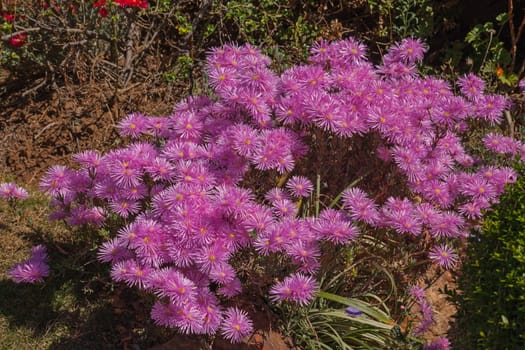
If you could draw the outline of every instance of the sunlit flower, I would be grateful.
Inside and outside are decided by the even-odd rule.
[[[224,337],[229,340],[233,343],[238,343],[246,336],[250,335],[253,331],[253,323],[249,318],[246,312],[235,307],[226,309],[223,315],[223,322],[221,326],[221,332]]]
[[[445,244],[443,245],[438,245],[433,248],[432,249],[429,254],[429,258],[436,264],[443,267],[447,270],[453,268],[457,264],[459,260],[458,256],[453,249]]]

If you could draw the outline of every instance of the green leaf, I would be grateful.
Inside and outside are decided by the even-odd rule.
[[[509,322],[506,316],[505,315],[501,315],[501,319],[503,324],[505,325],[509,325]]]
[[[317,295],[318,297],[333,301],[347,306],[351,306],[361,311],[371,317],[377,320],[386,324],[393,324],[393,322],[389,316],[385,313],[365,302],[358,299],[352,298],[347,298],[330,293],[321,291]]]
[[[318,314],[323,316],[334,317],[350,320],[353,322],[370,325],[377,328],[388,330],[390,331],[394,325],[376,321],[365,316],[353,317],[346,314],[344,310],[335,310],[333,311],[319,312]]]
[[[472,30],[468,32],[465,38],[465,41],[468,43],[472,43],[478,40],[481,32],[481,25],[476,25]]]
[[[497,21],[499,25],[501,25],[505,24],[508,20],[509,19],[507,11],[496,16],[496,21]]]

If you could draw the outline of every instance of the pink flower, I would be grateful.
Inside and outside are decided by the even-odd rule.
[[[147,131],[148,124],[146,116],[142,114],[138,113],[132,113],[127,115],[124,119],[120,121],[117,127],[121,136],[129,136],[134,138],[138,138],[142,134]]]
[[[472,73],[470,73],[462,77],[458,78],[458,85],[460,86],[460,90],[462,94],[471,99],[474,99],[482,95],[485,87],[485,82],[480,78]]]
[[[490,150],[497,153],[504,154],[515,154],[520,151],[521,142],[520,142],[509,137],[504,136],[496,133],[489,133],[483,137],[483,141],[484,145]]]
[[[295,197],[308,197],[313,189],[313,185],[309,179],[305,177],[301,176],[294,176],[287,182],[286,186],[291,192]]]
[[[38,245],[32,248],[30,258],[13,266],[6,274],[16,283],[22,283],[20,282],[30,283],[43,282],[45,277],[49,276],[50,271],[47,262],[47,254],[45,246],[41,245]]]
[[[376,203],[369,199],[365,192],[358,188],[351,188],[344,191],[342,197],[345,208],[349,210],[351,219],[360,220],[372,225],[376,224],[379,220],[379,213],[378,208]]]
[[[23,188],[13,183],[0,183],[0,198],[15,199],[26,199],[28,196],[28,192]]]
[[[505,96],[501,95],[480,95],[476,100],[476,112],[480,118],[488,121],[492,124],[499,124],[502,119],[503,111],[511,107],[511,102],[509,98]]]
[[[319,288],[317,282],[311,277],[300,273],[296,273],[285,278],[283,281],[276,284],[270,289],[270,298],[275,301],[288,301],[297,302],[299,305],[304,306],[308,304],[313,300],[318,289]]]
[[[64,166],[56,165],[47,170],[47,171],[40,183],[40,188],[49,194],[54,197],[65,197],[71,194],[71,189],[70,187],[71,183],[72,171]]]
[[[149,276],[154,270],[150,267],[141,265],[133,259],[129,259],[124,261],[120,261],[116,263],[112,266],[111,277],[116,281],[121,281],[125,282],[129,286],[138,286],[139,288],[143,288],[147,285]]]
[[[331,209],[326,209],[321,212],[317,221],[315,224],[314,229],[320,236],[336,244],[345,244],[358,237],[359,232],[358,228],[352,224],[345,216],[344,212]]]
[[[445,244],[443,245],[438,245],[432,248],[429,254],[429,258],[436,264],[443,267],[447,270],[453,268],[457,264],[459,259],[457,255],[452,248]]]
[[[222,334],[225,338],[233,343],[239,343],[246,336],[250,335],[253,331],[253,323],[249,318],[246,312],[235,307],[227,309],[223,314],[223,322],[220,328]]]
[[[131,252],[127,249],[126,244],[119,239],[115,237],[114,239],[104,242],[100,248],[97,255],[99,260],[103,262],[116,262],[132,258]]]
[[[440,338],[435,339],[431,342],[424,345],[424,350],[450,350],[451,346],[450,342],[447,338],[443,337],[438,337]]]
[[[424,55],[428,48],[420,39],[407,38],[392,46],[389,50],[388,57],[392,56],[392,58],[401,60],[408,63],[413,63],[417,62],[422,61]]]

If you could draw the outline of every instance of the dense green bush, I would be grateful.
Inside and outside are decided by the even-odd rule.
[[[455,298],[458,303],[457,336],[455,348],[462,349],[492,349],[505,350],[525,348],[525,179],[523,175],[525,170],[522,166],[519,171],[521,176],[518,180],[501,199],[500,203],[487,215],[481,231],[472,235],[467,250],[468,260],[463,267],[463,274],[459,282],[459,289],[463,292]]]

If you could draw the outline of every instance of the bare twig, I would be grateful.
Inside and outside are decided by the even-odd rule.
[[[35,92],[46,84],[47,80],[47,74],[46,77],[42,78],[42,81],[36,85],[31,88],[27,90],[22,93],[22,97],[24,97],[34,92]]]
[[[514,138],[514,122],[512,118],[511,114],[507,109],[504,113],[509,126],[509,136],[512,138]]]
[[[511,39],[511,58],[512,60],[510,68],[511,72],[513,70],[515,63],[515,59],[517,47],[516,42],[516,35],[513,16],[514,16],[513,5],[513,0],[508,0],[508,12],[509,24],[509,28]]]
[[[138,29],[133,20],[132,20],[128,31],[127,36],[125,51],[125,60],[121,75],[122,81],[122,87],[125,87],[131,78],[133,73],[133,62],[136,56],[134,53],[134,46],[135,38],[137,34],[137,29]]]
[[[8,40],[13,37],[20,34],[34,32],[38,32],[43,31],[55,33],[77,33],[86,35],[89,38],[96,38],[104,40],[109,42],[112,40],[105,35],[90,30],[74,28],[64,28],[47,26],[43,24],[39,25],[41,26],[26,28],[20,26],[16,26],[17,31],[10,34],[6,34],[0,37],[3,41]]]
[[[43,133],[48,129],[57,124],[57,122],[53,122],[49,124],[44,127],[34,136],[33,140],[35,140]]]
[[[21,30],[18,30],[12,33],[1,36],[1,40],[5,41],[11,39],[11,38],[21,34],[32,32],[40,31],[42,29],[37,27],[38,28],[29,28]]]
[[[492,42],[495,32],[496,34],[495,30],[491,29],[489,31],[488,29],[489,37],[489,41],[482,61],[479,69],[481,70],[485,63],[492,44]]]
[[[89,42],[88,41],[87,39],[83,39],[85,40],[81,40],[72,42],[65,43],[62,47],[62,49],[65,49],[71,46],[76,46],[83,45]]]
[[[517,55],[517,45],[520,39],[522,34],[525,27],[525,15],[522,19],[517,31],[516,30],[514,22],[514,9],[513,0],[508,0],[508,8],[509,28],[511,39],[511,60],[510,71],[513,71],[515,67]]]

